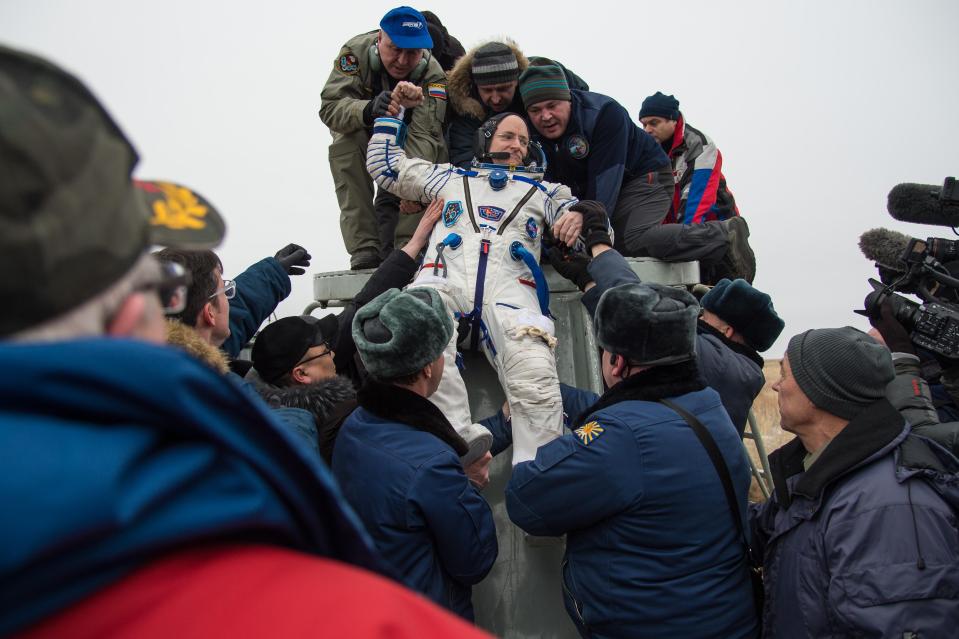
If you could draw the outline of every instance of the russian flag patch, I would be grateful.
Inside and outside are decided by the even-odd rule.
[[[447,96],[446,85],[441,83],[432,83],[428,85],[428,93],[429,97],[443,100],[447,100]]]

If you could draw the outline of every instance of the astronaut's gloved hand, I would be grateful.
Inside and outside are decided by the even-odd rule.
[[[367,126],[371,126],[376,118],[383,117],[394,117],[398,111],[391,107],[391,91],[381,91],[378,95],[368,102],[363,111],[363,118],[364,122]]]
[[[579,211],[583,216],[583,234],[587,250],[598,244],[613,245],[609,232],[609,222],[604,205],[600,202],[588,200],[581,200],[570,207],[570,210]]]
[[[916,353],[908,332],[895,316],[891,303],[887,300],[883,301],[879,308],[869,315],[870,324],[879,332],[890,351],[895,352],[907,353],[915,355]]]
[[[305,273],[305,268],[310,266],[311,256],[304,247],[291,243],[278,251],[274,256],[286,271],[288,275],[301,275]]]

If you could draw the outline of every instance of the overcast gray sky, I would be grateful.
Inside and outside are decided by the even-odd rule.
[[[715,138],[723,154],[725,175],[751,230],[758,263],[756,286],[770,293],[786,324],[784,336],[766,355],[780,356],[788,336],[814,326],[867,325],[849,310],[860,307],[875,269],[857,250],[859,233],[879,225],[920,237],[952,237],[950,229],[897,223],[885,211],[885,194],[898,182],[938,183],[959,171],[958,3],[951,1],[687,1],[679,4],[593,2],[480,3],[442,2],[416,7],[433,10],[468,49],[497,36],[511,36],[527,54],[556,58],[585,78],[594,90],[614,97],[635,117],[644,97],[658,90],[675,94],[689,123]],[[310,248],[316,272],[348,268],[326,153],[331,136],[317,117],[321,90],[342,42],[377,25],[392,3],[368,2],[168,0],[148,3],[129,0],[1,0],[0,41],[48,57],[82,77],[108,107],[141,152],[137,177],[175,180],[191,186],[212,201],[228,220],[228,236],[220,251],[228,277],[293,240]],[[312,299],[311,277],[295,277],[293,295],[278,308],[281,316],[300,312]]]

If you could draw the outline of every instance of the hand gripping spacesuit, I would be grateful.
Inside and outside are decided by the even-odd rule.
[[[445,200],[443,212],[433,231],[421,271],[409,287],[432,287],[440,293],[455,322],[465,317],[470,323],[472,345],[481,347],[497,373],[509,404],[513,438],[513,465],[534,458],[538,447],[562,435],[562,406],[554,352],[554,324],[548,315],[549,291],[539,265],[541,234],[564,215],[580,215],[567,209],[578,201],[566,186],[541,181],[543,168],[477,164],[469,171],[406,156],[402,148],[404,125],[399,119],[383,118],[376,120],[367,153],[367,169],[378,185],[401,198],[426,202],[441,198]],[[437,392],[430,398],[471,446],[470,458],[485,453],[491,439],[486,428],[472,422],[466,388],[457,366],[457,336],[455,332],[445,351],[445,370]]]

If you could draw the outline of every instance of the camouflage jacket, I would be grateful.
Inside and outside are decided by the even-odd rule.
[[[395,82],[384,69],[374,72],[371,64],[372,50],[378,31],[373,31],[352,38],[340,50],[321,95],[320,119],[329,127],[335,138],[337,134],[347,134],[370,128],[363,122],[363,109],[381,90],[390,90]],[[410,80],[422,87],[427,96],[424,104],[411,110],[407,118],[408,130],[405,148],[408,155],[434,162],[444,162],[448,158],[442,131],[447,105],[446,76],[438,62],[427,52],[424,56],[426,69],[416,68]]]

